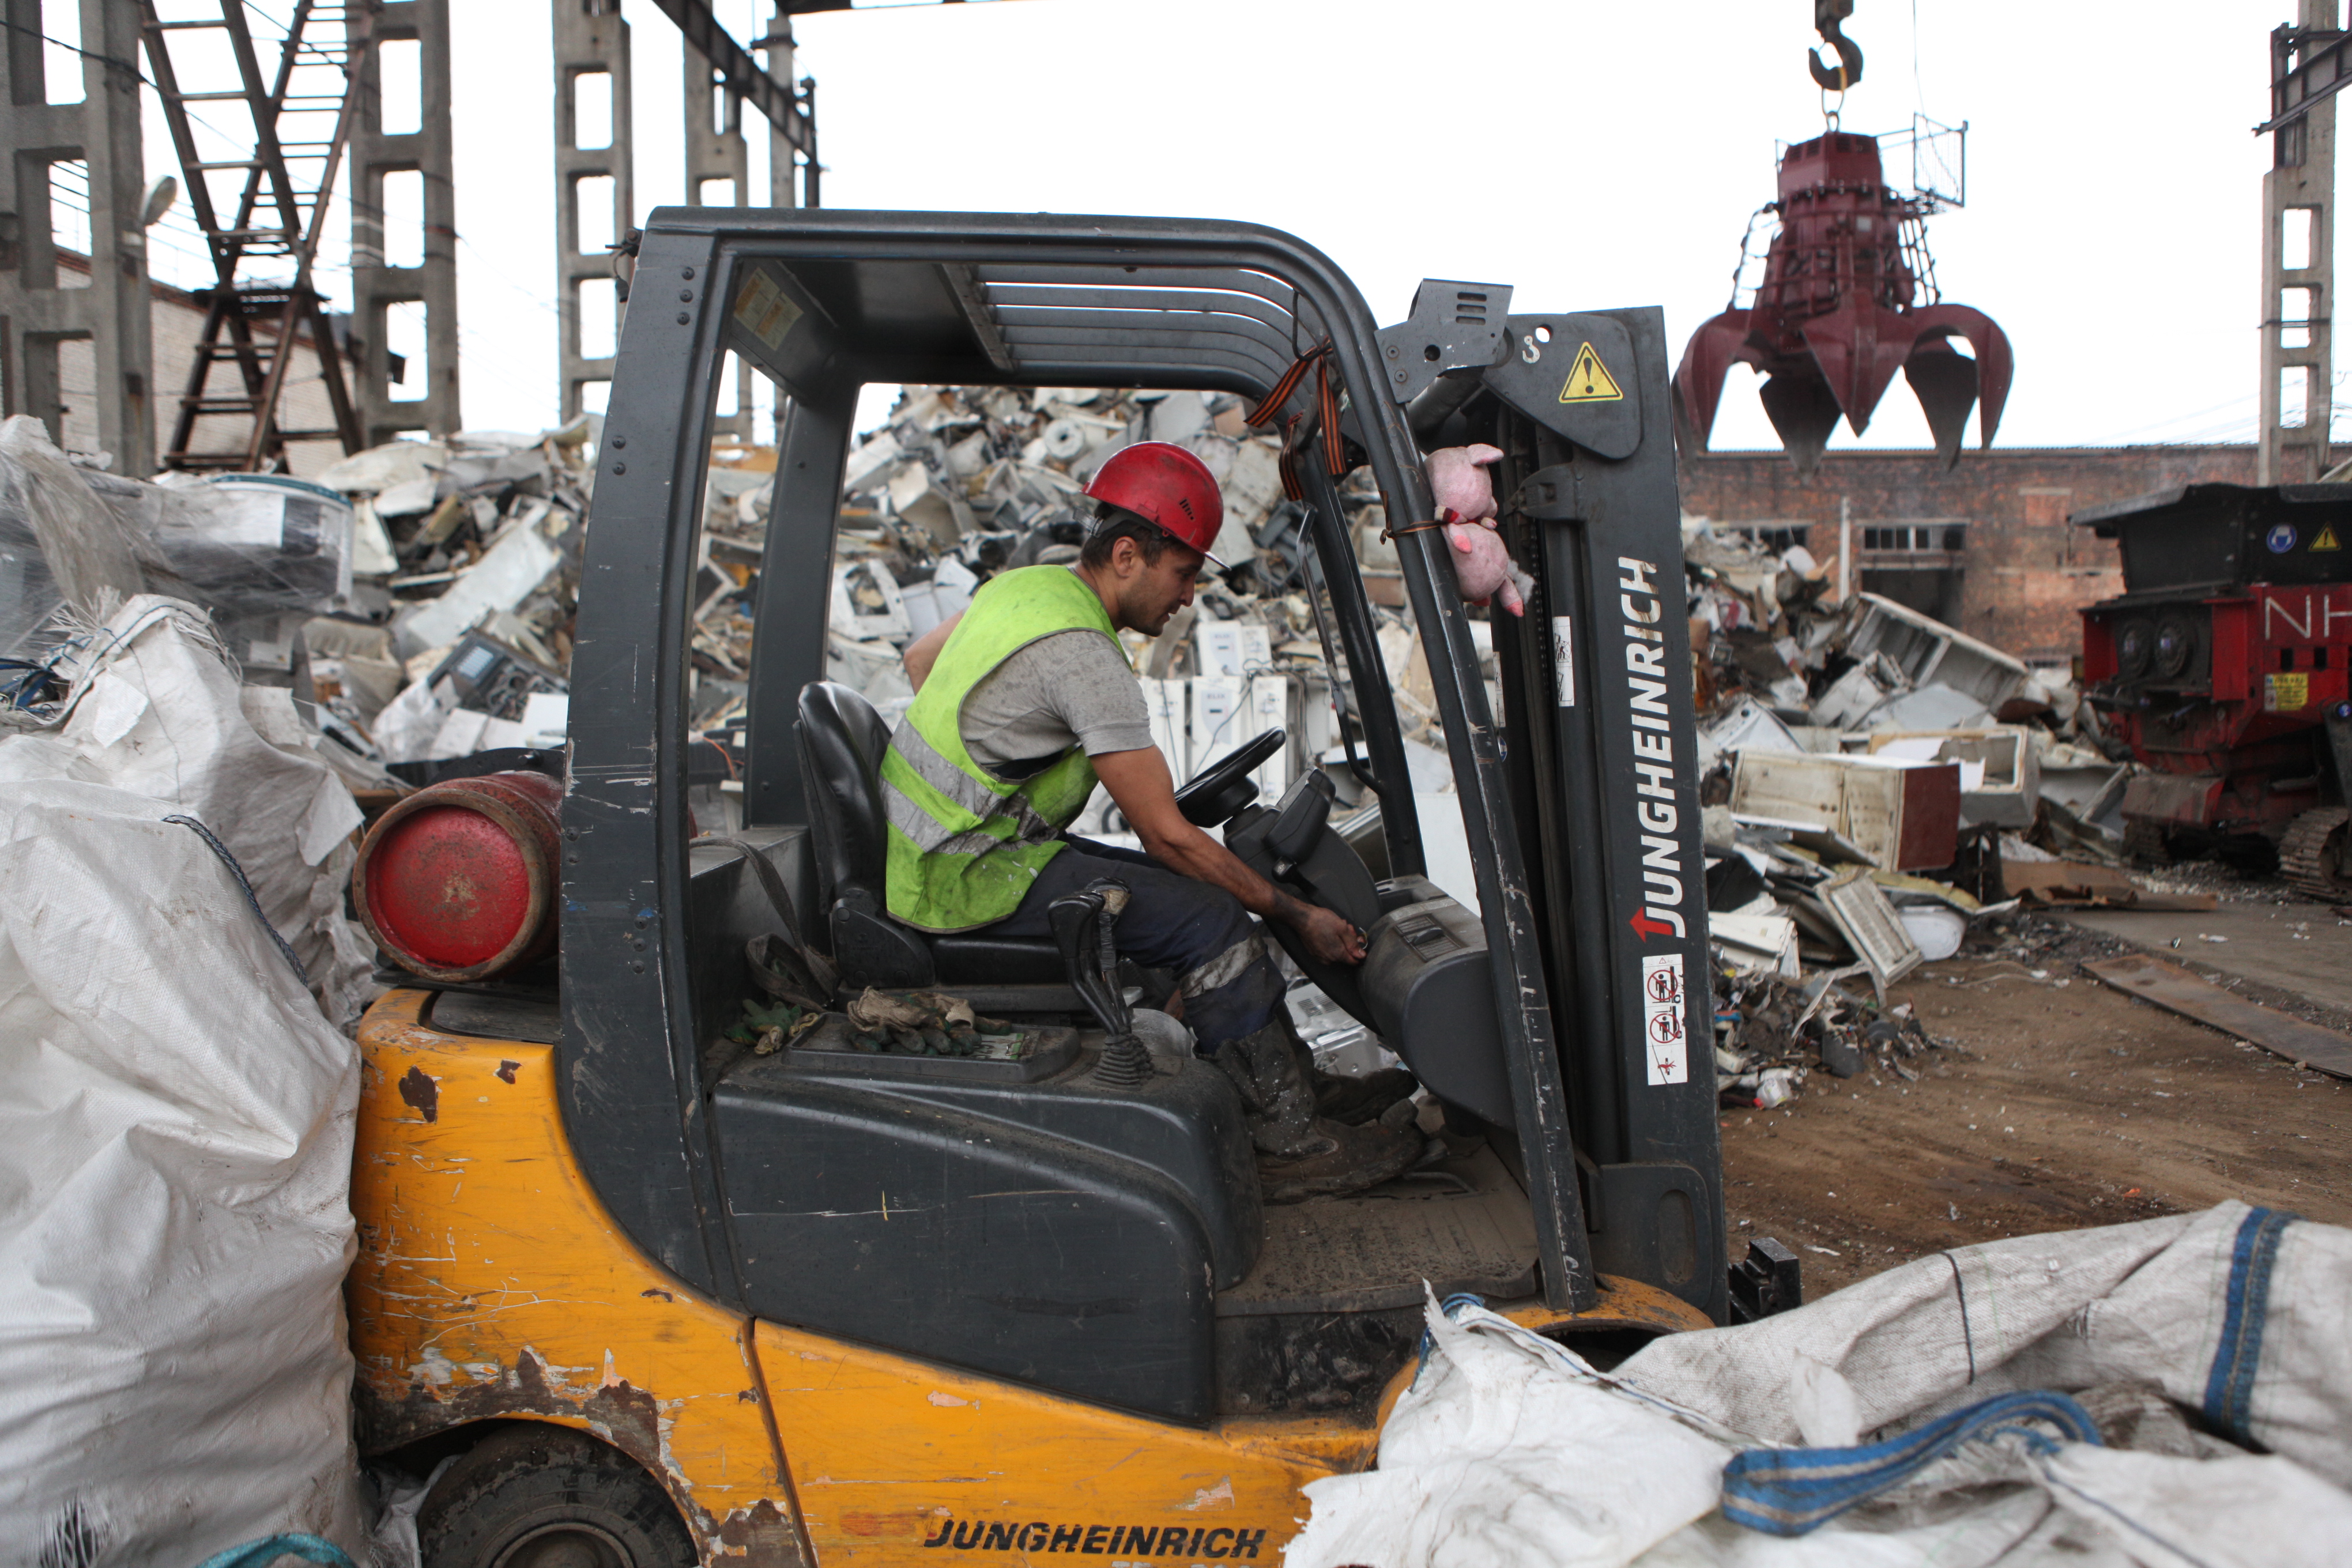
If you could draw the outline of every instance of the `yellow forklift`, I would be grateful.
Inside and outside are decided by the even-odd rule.
[[[1513,313],[1508,286],[1431,280],[1386,330],[1332,262],[1289,234],[1245,224],[1107,217],[665,208],[641,231],[586,539],[560,808],[506,863],[529,918],[561,919],[555,954],[499,976],[406,976],[367,1016],[354,1196],[362,1243],[349,1293],[362,1450],[437,1478],[418,1521],[431,1568],[1033,1561],[1062,1552],[1144,1564],[1274,1563],[1307,1513],[1303,1485],[1373,1463],[1382,1416],[1412,1376],[1425,1292],[1473,1291],[1517,1320],[1601,1353],[1728,1318],[1686,614],[1661,312]],[[1448,1158],[1364,1195],[1263,1206],[1234,1091],[1208,1062],[1136,1076],[1105,1069],[1116,1018],[1087,943],[928,935],[890,922],[881,907],[880,718],[825,679],[829,593],[843,471],[860,387],[871,383],[1190,388],[1267,399],[1295,486],[1353,776],[1379,800],[1377,836],[1343,838],[1318,770],[1267,804],[1248,779],[1279,731],[1190,783],[1182,805],[1254,864],[1364,927],[1370,954],[1359,972],[1307,971],[1402,1058],[1445,1110]],[[712,410],[728,360],[774,381],[782,428],[756,602],[739,837],[698,840],[691,818],[688,662]],[[1027,1054],[992,1059],[844,1049],[823,1035],[764,1055],[729,1037],[759,990],[746,947],[787,934],[827,954],[839,992],[937,986],[1034,1031]],[[1381,492],[1433,680],[1476,882],[1476,913],[1430,883],[1400,727],[1337,487],[1363,465]],[[1505,538],[1535,581],[1523,616],[1493,619],[1503,714],[1493,712],[1442,532],[1404,525],[1433,517],[1423,451],[1491,441]],[[1790,1281],[1750,1262],[1744,1312],[1769,1310]]]

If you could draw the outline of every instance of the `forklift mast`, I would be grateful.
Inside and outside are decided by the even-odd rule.
[[[559,1089],[569,1140],[587,1180],[621,1229],[666,1268],[720,1302],[746,1301],[746,1232],[728,1203],[710,1065],[740,991],[740,947],[716,952],[689,844],[688,657],[712,412],[729,353],[777,383],[782,433],[756,607],[743,795],[749,833],[809,823],[799,752],[800,692],[826,675],[825,597],[857,394],[866,384],[1155,386],[1264,396],[1318,350],[1339,410],[1341,469],[1368,464],[1391,520],[1414,620],[1426,652],[1476,884],[1507,1120],[1487,1119],[1532,1207],[1541,1295],[1555,1309],[1589,1309],[1601,1273],[1655,1285],[1721,1321],[1727,1309],[1688,637],[1663,318],[1656,309],[1512,314],[1506,285],[1425,282],[1406,321],[1380,331],[1350,280],[1311,246],[1269,227],[1183,219],[663,208],[638,237],[627,320],[601,448],[579,601],[564,832]],[[1317,376],[1293,377],[1292,467],[1308,510],[1393,876],[1425,869],[1402,736],[1328,463],[1316,447]],[[1423,452],[1474,439],[1496,444],[1504,536],[1537,584],[1523,617],[1493,617],[1504,712],[1493,713],[1443,531],[1435,528]],[[818,875],[804,852],[779,863],[799,909],[814,908]]]

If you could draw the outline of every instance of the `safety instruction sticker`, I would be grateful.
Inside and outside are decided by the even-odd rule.
[[[782,341],[803,312],[765,270],[752,269],[739,290],[732,310],[733,321],[773,351],[780,349]]]
[[[2265,679],[2264,705],[2265,711],[2291,711],[2302,710],[2309,705],[2309,675],[2305,672],[2270,673]]]
[[[2337,552],[2342,548],[2333,524],[2323,524],[2318,533],[2308,547],[2308,553]]]
[[[1568,382],[1559,390],[1561,403],[1615,403],[1626,395],[1589,342],[1576,351],[1576,363],[1568,367]]]
[[[1644,955],[1642,961],[1644,1050],[1646,1064],[1646,1083],[1651,1086],[1682,1084],[1689,1078],[1682,953]]]
[[[1558,708],[1570,709],[1576,707],[1576,699],[1571,617],[1565,615],[1552,616],[1552,640]]]

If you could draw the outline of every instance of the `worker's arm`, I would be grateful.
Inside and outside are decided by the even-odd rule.
[[[946,642],[962,618],[964,612],[961,612],[937,626],[908,647],[903,656],[903,664],[915,690],[919,692]]]
[[[1171,868],[1232,892],[1248,910],[1265,918],[1280,920],[1299,932],[1314,957],[1329,963],[1359,963],[1364,957],[1363,935],[1336,911],[1302,901],[1266,880],[1181,814],[1167,761],[1156,745],[1136,750],[1096,755],[1091,759],[1096,772],[1148,853]]]

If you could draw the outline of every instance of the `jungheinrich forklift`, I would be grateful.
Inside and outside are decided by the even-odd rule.
[[[1015,1561],[1064,1551],[1139,1563],[1272,1563],[1305,1515],[1304,1483],[1372,1463],[1382,1415],[1410,1378],[1424,1291],[1474,1290],[1518,1319],[1591,1348],[1726,1321],[1727,1289],[1685,598],[1661,312],[1513,313],[1508,286],[1432,281],[1386,330],[1332,262],[1291,235],[1244,224],[1107,217],[664,209],[642,231],[586,537],[560,839],[560,952],[543,975],[395,988],[367,1017],[355,1198],[362,1240],[350,1293],[363,1448],[441,1472],[420,1519],[432,1564]],[[1236,1097],[1207,1062],[1124,1081],[1105,1070],[1103,979],[1076,944],[914,932],[881,910],[880,719],[824,676],[830,566],[854,406],[865,383],[1082,384],[1273,393],[1343,677],[1349,766],[1380,801],[1381,842],[1360,853],[1331,828],[1319,774],[1258,804],[1250,747],[1186,787],[1184,807],[1268,874],[1349,914],[1370,935],[1361,970],[1317,976],[1421,1077],[1469,1154],[1360,1197],[1262,1206]],[[740,837],[698,841],[690,821],[688,654],[711,411],[727,356],[776,382],[783,425],[757,598]],[[1079,1027],[1017,1061],[802,1048],[757,1055],[727,1038],[751,988],[745,949],[797,912],[798,934],[838,964],[840,991],[934,985],[1009,1018]],[[1402,736],[1336,487],[1359,464],[1378,481],[1433,680],[1482,914],[1429,883]],[[1420,458],[1471,439],[1497,445],[1505,538],[1536,582],[1523,617],[1495,616],[1503,713],[1491,712],[1469,626]]]

